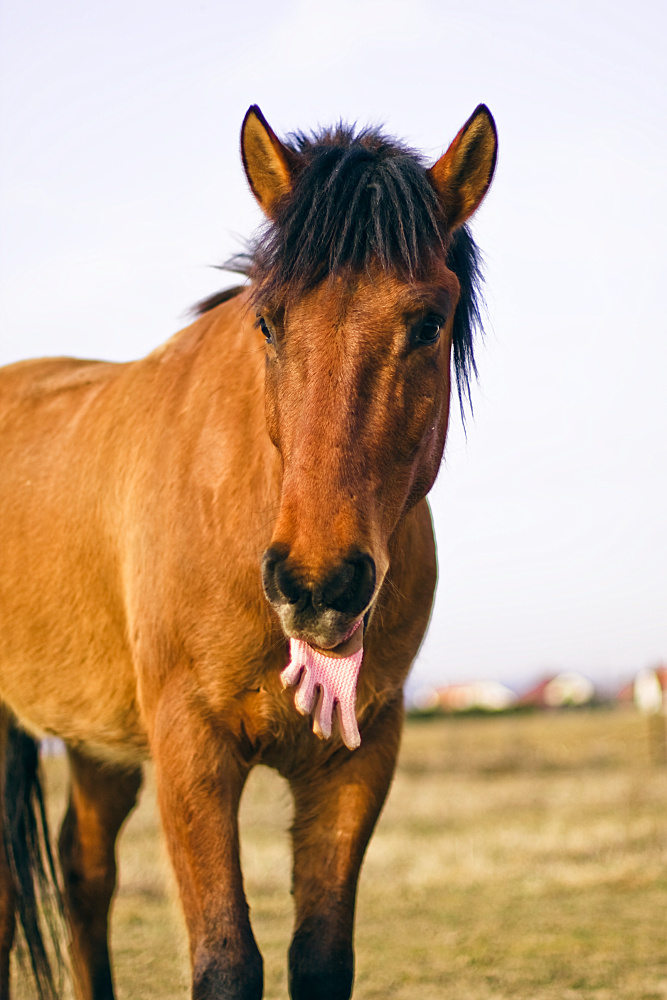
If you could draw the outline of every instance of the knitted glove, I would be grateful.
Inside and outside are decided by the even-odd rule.
[[[355,709],[357,680],[363,655],[363,647],[349,656],[332,657],[319,652],[303,641],[290,639],[290,662],[280,675],[283,689],[299,683],[295,696],[295,707],[303,716],[313,712],[313,731],[320,739],[327,739],[331,736],[333,711],[335,706],[341,736],[345,745],[352,751],[360,746],[361,740],[356,720]]]

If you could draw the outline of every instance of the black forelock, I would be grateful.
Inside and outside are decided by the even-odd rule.
[[[410,281],[428,271],[436,258],[445,255],[447,264],[457,276],[461,290],[454,321],[453,354],[460,403],[470,399],[470,381],[477,373],[473,350],[475,333],[482,330],[480,310],[482,281],[480,253],[466,225],[449,234],[443,205],[428,179],[425,166],[419,154],[374,128],[358,130],[343,124],[315,135],[293,134],[286,143],[302,163],[289,192],[277,203],[272,220],[263,226],[245,253],[226,265],[251,277],[254,300],[286,303],[327,278],[367,270],[375,264]],[[210,306],[202,302],[199,312],[214,306],[218,297],[212,296]]]
[[[276,206],[275,218],[260,234],[252,246],[253,274],[259,297],[288,299],[304,292],[328,276],[367,269],[374,262],[409,279],[426,269],[436,255],[444,253],[447,241],[447,227],[442,206],[426,175],[425,168],[418,154],[372,128],[359,131],[343,124],[314,136],[293,135],[288,144],[303,163],[290,191]]]

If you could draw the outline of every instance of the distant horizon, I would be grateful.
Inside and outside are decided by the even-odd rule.
[[[477,682],[498,681],[519,695],[531,690],[542,682],[560,674],[572,672],[580,674],[592,682],[600,695],[611,696],[633,682],[640,671],[665,666],[665,661],[639,666],[636,670],[622,671],[613,674],[590,671],[583,669],[572,671],[568,668],[545,668],[505,677],[487,672],[481,672],[477,675],[468,673],[463,677],[444,677],[440,679],[434,675],[425,680],[411,673],[406,686],[407,697],[413,697],[418,690],[431,688],[437,690],[443,688]]]

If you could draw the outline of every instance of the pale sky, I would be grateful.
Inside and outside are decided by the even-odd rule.
[[[472,226],[486,257],[488,334],[478,350],[480,375],[466,441],[455,413],[443,469],[431,498],[438,538],[440,581],[431,629],[414,669],[412,685],[489,677],[519,684],[552,669],[579,669],[599,680],[615,680],[667,657],[667,335],[664,299],[667,234],[667,6],[661,2],[426,0],[237,3],[130,0],[1,0],[0,19],[0,364],[30,356],[68,354],[124,360],[144,355],[185,323],[189,305],[233,280],[208,267],[227,258],[261,220],[245,183],[238,152],[239,127],[248,105],[257,102],[278,134],[343,120],[379,124],[436,159],[480,100],[488,104],[497,121],[501,150],[495,184]]]

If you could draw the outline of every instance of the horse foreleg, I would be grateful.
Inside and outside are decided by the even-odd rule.
[[[73,967],[81,1000],[113,1000],[114,993],[108,946],[108,913],[116,882],[115,841],[123,822],[135,804],[141,783],[141,769],[120,769],[92,760],[70,749],[71,782],[69,803],[59,836],[59,853],[64,883],[64,900],[71,931]]]
[[[151,728],[151,747],[156,769],[159,802],[164,830],[177,881],[189,935],[193,1000],[260,1000],[263,990],[263,963],[252,933],[243,885],[239,853],[238,806],[249,768],[235,751],[233,738],[210,719],[189,678],[172,678],[162,692]]]
[[[352,752],[342,749],[324,766],[302,774],[290,781],[295,801],[295,817],[292,831],[294,852],[293,891],[295,902],[295,929],[289,953],[290,991],[293,1000],[347,1000],[351,994],[354,974],[353,929],[357,881],[364,853],[386,796],[394,770],[402,723],[402,701],[397,700],[384,708],[371,725],[363,730],[361,748]]]

